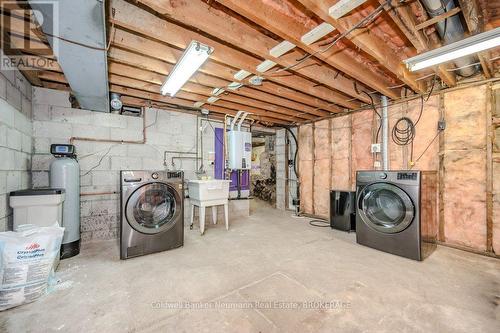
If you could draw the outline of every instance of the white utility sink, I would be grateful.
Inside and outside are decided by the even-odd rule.
[[[206,201],[221,200],[228,199],[229,195],[229,184],[232,182],[229,180],[225,180],[216,179],[212,180],[189,180],[188,183],[189,198],[200,201]]]

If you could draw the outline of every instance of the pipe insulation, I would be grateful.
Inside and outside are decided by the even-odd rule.
[[[447,44],[458,41],[464,38],[464,28],[460,19],[459,15],[454,15],[435,24],[437,32],[444,43]],[[443,14],[455,8],[455,4],[453,0],[421,0],[430,17],[435,17]],[[470,65],[478,62],[477,57],[472,55],[455,60],[454,63],[456,67],[461,69],[456,72],[463,77],[468,77],[474,75],[479,69],[478,65],[472,66]]]

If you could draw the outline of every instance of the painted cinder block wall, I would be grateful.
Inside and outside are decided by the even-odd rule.
[[[165,150],[188,152],[196,152],[197,132],[201,126],[197,126],[197,115],[157,109],[146,108],[147,144],[126,144],[103,142],[74,141],[81,170],[81,222],[82,240],[87,241],[95,239],[113,239],[119,236],[120,197],[119,196],[120,185],[119,170],[165,170],[163,155]],[[50,143],[69,143],[71,137],[82,137],[98,139],[129,140],[143,140],[143,120],[139,117],[97,112],[71,108],[67,92],[53,90],[42,88],[34,88],[33,99],[33,129],[34,149],[32,163],[33,187],[41,187],[49,185],[49,167],[53,157],[50,153]],[[221,127],[219,122],[211,122],[212,126],[203,126],[203,162],[207,175],[213,175],[213,166],[210,160],[214,147],[214,137],[212,128]],[[196,164],[194,159],[175,159],[175,168],[184,170],[186,179],[195,178]],[[248,216],[249,209],[248,202],[231,202],[230,209],[230,217]],[[185,156],[195,157],[176,153],[167,153],[167,168],[172,169],[172,157]],[[186,204],[185,217],[189,220],[189,210]],[[97,195],[104,192],[115,192],[112,194]]]
[[[32,97],[32,87],[28,80],[17,70],[2,70],[0,73],[0,231],[6,231],[12,223],[12,210],[9,205],[9,193],[13,191],[28,188],[30,184],[30,176],[32,145],[32,127],[31,123],[32,109],[31,101]]]
[[[487,119],[491,116],[492,102],[492,90],[490,85],[485,84],[431,96],[425,103],[422,117],[416,128],[417,134],[414,142],[413,161],[419,159],[413,168],[417,170],[435,170],[440,172],[440,211],[436,213],[440,219],[440,239],[444,242],[478,251],[486,251],[488,243],[496,253],[500,254],[500,228],[498,196],[500,186],[498,181],[493,183],[493,217],[491,241],[487,241],[487,154],[488,134]],[[299,165],[301,180],[301,210],[306,213],[321,216],[327,218],[329,213],[329,198],[328,194],[330,189],[355,189],[355,170],[373,170],[373,158],[369,148],[377,128],[374,121],[373,111],[368,110],[300,126],[299,131]],[[421,99],[408,102],[389,107],[389,129],[391,130],[397,120],[404,115],[416,121],[421,107]],[[390,155],[390,169],[395,170],[408,169],[411,158],[411,149],[393,144],[392,139],[389,145]],[[437,136],[437,122],[442,117],[446,122],[446,130]]]

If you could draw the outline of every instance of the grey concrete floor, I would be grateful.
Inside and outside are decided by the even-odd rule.
[[[209,226],[203,237],[195,230],[186,229],[184,248],[123,261],[119,260],[117,241],[103,241],[84,244],[80,256],[62,261],[58,273],[63,282],[54,291],[35,302],[0,313],[0,332],[45,332],[60,331],[85,332],[370,332],[500,332],[500,260],[472,254],[440,246],[425,262],[416,262],[357,245],[353,234],[308,226],[307,219],[293,219],[290,212],[277,211],[261,203],[253,203],[253,214],[249,219],[231,221],[231,229],[226,231],[222,223]]]

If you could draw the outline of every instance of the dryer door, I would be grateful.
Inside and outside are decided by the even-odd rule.
[[[154,234],[166,231],[173,227],[182,211],[181,198],[178,192],[171,185],[157,182],[143,185],[135,190],[128,199],[125,208],[127,221],[136,231],[147,234]]]
[[[358,200],[358,211],[361,218],[368,226],[377,231],[385,233],[395,233],[400,232],[407,228],[413,220],[415,215],[415,206],[408,194],[398,187],[392,184],[386,183],[375,183],[367,186],[361,191]]]

